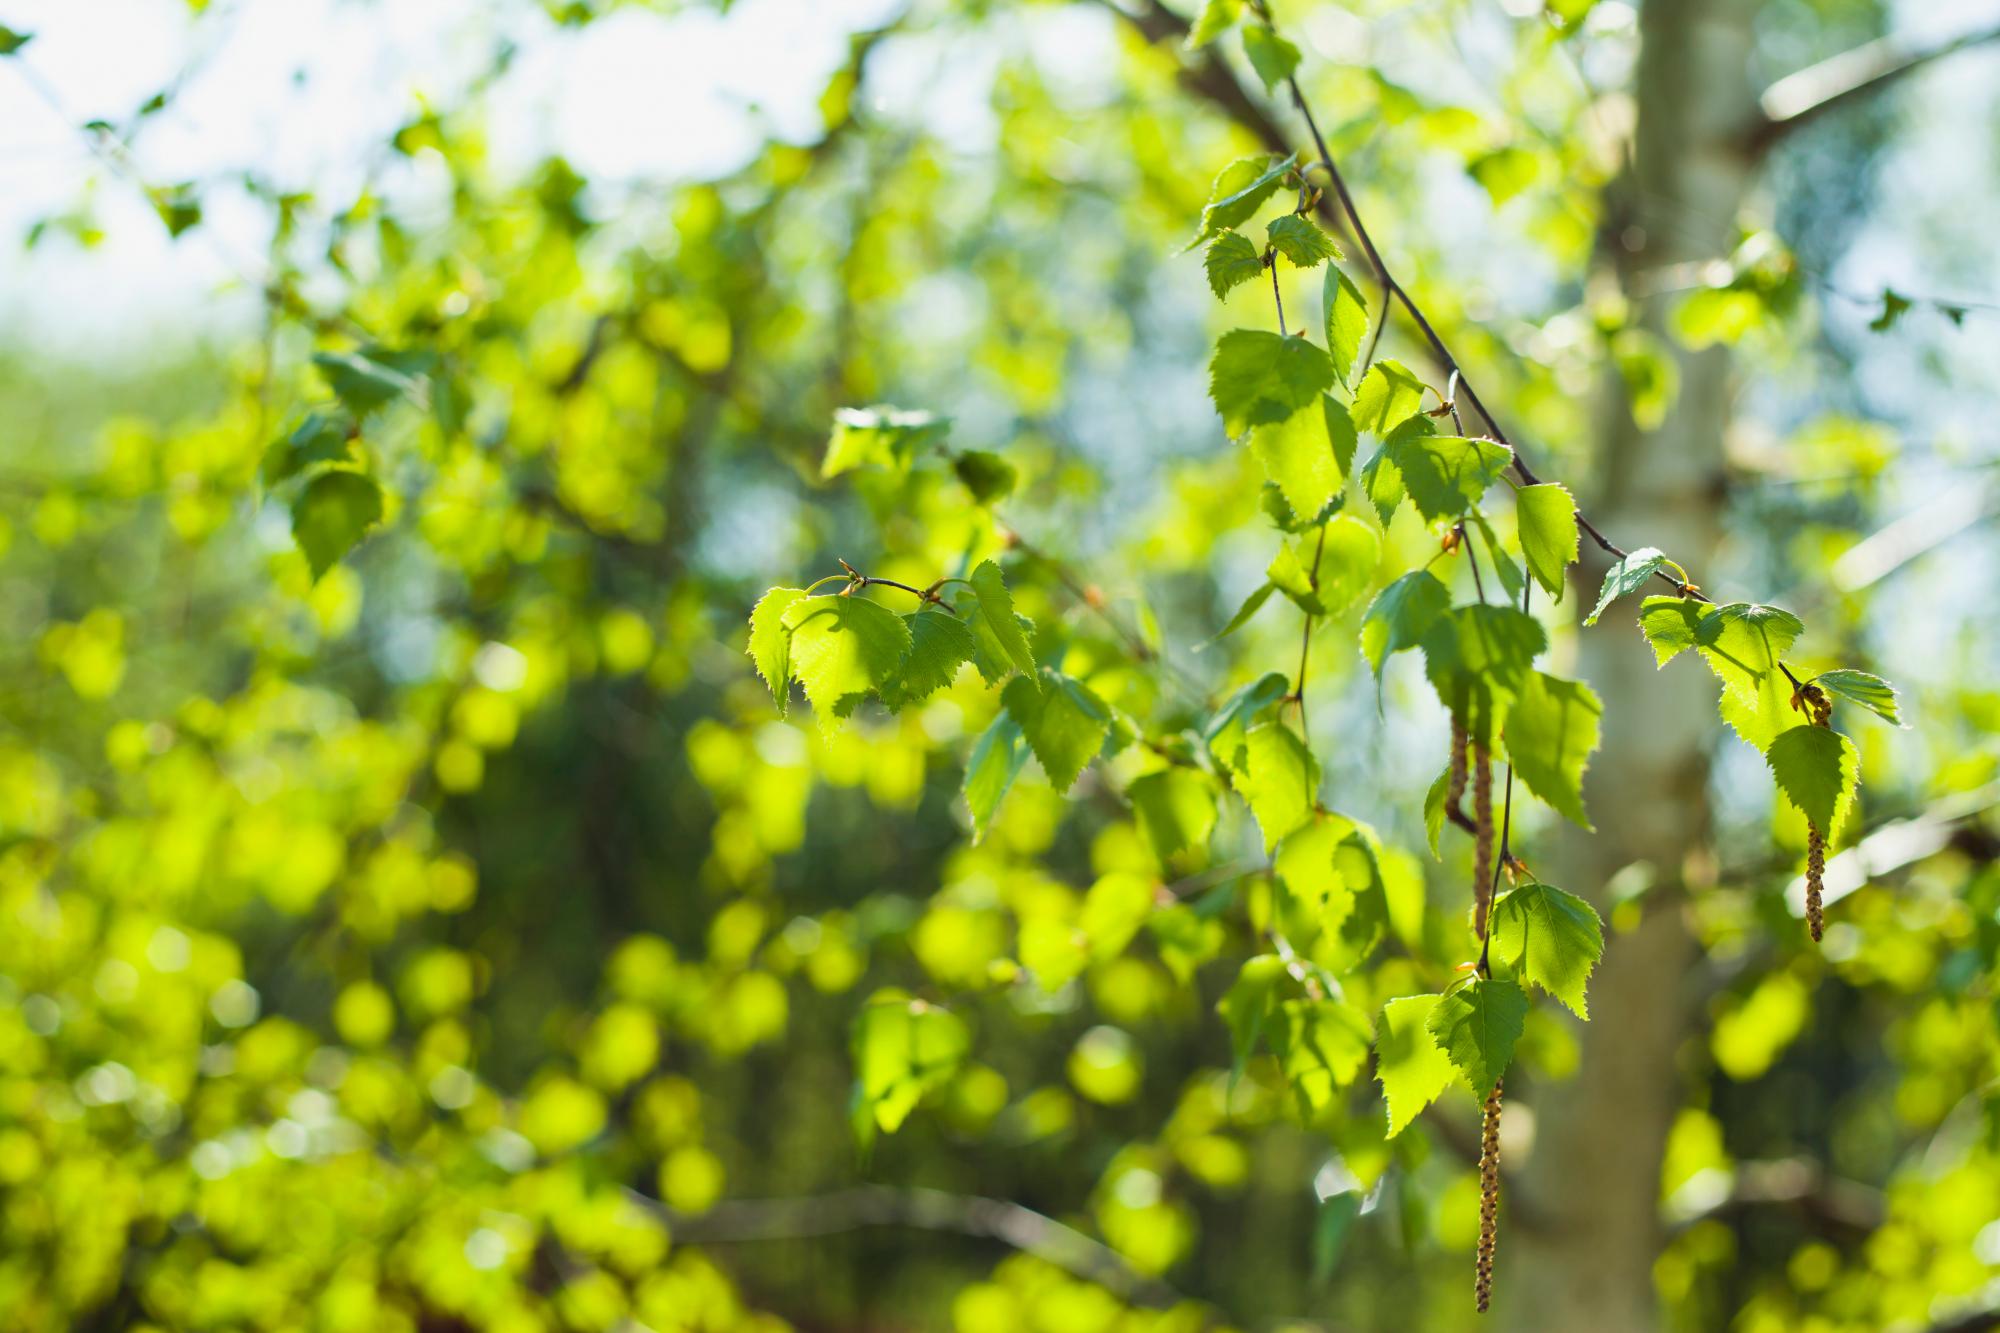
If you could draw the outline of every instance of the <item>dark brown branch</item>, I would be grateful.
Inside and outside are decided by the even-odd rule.
[[[1835,55],[1772,83],[1758,99],[1763,118],[1748,134],[1748,146],[1757,153],[1767,152],[1778,140],[1835,108],[1879,90],[1937,60],[1969,48],[2000,39],[2000,24],[1926,45],[1914,45],[1892,34]]]
[[[1166,1282],[1133,1270],[1116,1251],[1072,1227],[1012,1201],[949,1193],[929,1188],[863,1185],[812,1196],[724,1201],[700,1215],[682,1215],[647,1196],[628,1191],[631,1201],[666,1221],[677,1244],[707,1245],[818,1237],[884,1225],[991,1239],[1042,1259],[1137,1304],[1165,1308],[1186,1299]]]

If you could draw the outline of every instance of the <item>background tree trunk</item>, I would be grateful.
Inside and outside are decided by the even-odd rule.
[[[1517,1175],[1519,1196],[1539,1226],[1508,1226],[1503,1202],[1499,1280],[1507,1327],[1559,1333],[1641,1333],[1659,1322],[1651,1272],[1662,1240],[1658,1201],[1662,1153],[1679,1098],[1675,1053],[1685,1031],[1685,980],[1696,951],[1684,914],[1687,880],[1700,872],[1709,833],[1707,751],[1717,731],[1713,684],[1702,671],[1656,672],[1649,649],[1630,627],[1635,608],[1627,602],[1582,640],[1580,671],[1604,699],[1604,744],[1589,773],[1588,800],[1598,831],[1564,841],[1545,875],[1592,898],[1610,919],[1605,884],[1628,865],[1651,882],[1637,928],[1609,934],[1606,955],[1591,985],[1591,1021],[1579,1028],[1583,1057],[1576,1079],[1533,1090],[1537,1150]],[[1736,216],[1754,164],[1740,137],[1756,111],[1748,65],[1755,0],[1648,0],[1642,12],[1635,158],[1608,201],[1605,249],[1629,293],[1642,269],[1727,257],[1734,246]],[[1580,497],[1610,537],[1639,532],[1702,577],[1717,547],[1723,440],[1730,413],[1728,356],[1720,347],[1678,355],[1681,392],[1662,426],[1648,433],[1633,423],[1621,385],[1606,395],[1597,495]],[[1663,334],[1670,302],[1659,297],[1640,305],[1646,326]],[[1593,597],[1604,567],[1600,561],[1580,573],[1577,592]]]

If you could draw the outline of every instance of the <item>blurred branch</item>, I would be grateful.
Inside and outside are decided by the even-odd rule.
[[[1137,1272],[1115,1250],[1069,1226],[1018,1203],[927,1188],[865,1185],[812,1196],[724,1201],[700,1215],[683,1215],[646,1196],[628,1192],[630,1199],[667,1222],[677,1243],[701,1245],[809,1238],[883,1226],[952,1233],[993,1240],[1035,1256],[1137,1304],[1166,1308],[1187,1298],[1156,1277]]]
[[[1883,1192],[1861,1182],[1830,1176],[1821,1163],[1802,1156],[1777,1160],[1740,1162],[1735,1168],[1733,1183],[1725,1194],[1701,1207],[1674,1212],[1669,1221],[1673,1231],[1681,1231],[1701,1222],[1756,1207],[1794,1206],[1819,1223],[1839,1229],[1870,1232],[1882,1224],[1885,1212]]]
[[[2000,39],[2000,23],[1943,41],[1919,45],[1897,36],[1886,36],[1818,62],[1771,84],[1759,98],[1764,119],[1749,133],[1747,146],[1755,153],[1766,152],[1783,137],[1843,104],[1876,91],[1937,60],[1973,46]]]

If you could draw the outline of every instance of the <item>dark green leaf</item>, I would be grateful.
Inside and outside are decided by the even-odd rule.
[[[1013,609],[1011,596],[998,565],[989,560],[979,564],[970,577],[972,603],[970,626],[981,651],[975,660],[982,674],[989,684],[997,683],[1013,669],[1025,674],[1034,688],[1036,665],[1027,635]]]
[[[1330,259],[1336,260],[1343,257],[1337,246],[1318,225],[1303,215],[1287,214],[1275,219],[1267,225],[1268,244],[1299,268],[1311,268]]]
[[[1378,678],[1389,654],[1417,646],[1434,622],[1449,609],[1450,595],[1444,584],[1426,570],[1419,569],[1396,579],[1378,594],[1365,613],[1361,633],[1362,651]]]
[[[330,469],[312,478],[291,507],[293,537],[307,558],[315,582],[352,549],[383,516],[382,490],[371,477],[350,469]]]
[[[1528,1004],[1526,995],[1516,982],[1500,978],[1480,978],[1440,999],[1425,1026],[1477,1096],[1483,1099],[1506,1070],[1522,1030]]]
[[[1891,724],[1901,727],[1897,696],[1893,686],[1880,677],[1861,671],[1843,668],[1823,672],[1811,681],[1828,693],[1864,707]]]
[[[1790,728],[1777,735],[1765,754],[1780,792],[1829,840],[1850,806],[1858,785],[1858,757],[1850,739],[1828,728],[1807,724]]]
[[[1630,552],[1607,571],[1596,606],[1585,621],[1585,625],[1594,625],[1613,601],[1639,589],[1663,567],[1670,563],[1660,550],[1648,547]]]
[[[987,451],[970,450],[959,452],[953,459],[953,472],[981,505],[989,505],[1007,497],[1014,490],[1017,480],[1016,470],[1011,464],[996,454]]]
[[[975,843],[983,837],[1001,800],[1024,765],[1029,752],[1020,726],[1004,707],[977,740],[969,758],[964,778],[963,791],[973,822]]]
[[[1233,288],[1256,279],[1262,274],[1264,265],[1261,254],[1249,239],[1234,231],[1227,231],[1216,236],[1204,254],[1203,265],[1212,291],[1217,298],[1224,297]]]
[[[882,700],[890,709],[899,709],[950,685],[963,665],[975,659],[978,644],[968,625],[946,612],[925,608],[904,617],[911,631],[911,646],[896,677],[881,685]]]
[[[1585,767],[1598,742],[1602,705],[1588,685],[1559,679],[1531,670],[1523,679],[1504,726],[1503,737],[1510,762],[1529,790],[1563,815],[1584,827],[1592,827],[1582,800],[1582,780]]]
[[[1474,506],[1510,463],[1513,454],[1505,446],[1486,440],[1434,435],[1425,418],[1410,418],[1392,430],[1385,446],[1397,467],[1410,498],[1426,520],[1457,518]]]
[[[1019,676],[1010,681],[1002,695],[1003,704],[1019,725],[1029,745],[1057,792],[1066,792],[1090,760],[1100,751],[1110,730],[1111,713],[1104,703],[1083,683],[1059,672],[1043,669],[1039,690],[1032,677]]]
[[[1295,168],[1296,158],[1290,155],[1263,154],[1239,159],[1229,165],[1215,179],[1208,202],[1203,211],[1200,232],[1187,248],[1192,249],[1211,236],[1236,227],[1249,220]]]
[[[1505,893],[1493,906],[1491,926],[1493,954],[1513,963],[1521,977],[1549,992],[1583,1019],[1588,1017],[1585,984],[1603,952],[1602,922],[1594,909],[1583,898],[1535,881]]]

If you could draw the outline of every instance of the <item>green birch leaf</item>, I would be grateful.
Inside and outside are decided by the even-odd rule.
[[[13,55],[34,38],[34,33],[14,29],[0,24],[0,57]]]
[[[1203,265],[1212,291],[1217,298],[1222,298],[1233,288],[1257,279],[1263,272],[1262,256],[1251,241],[1237,232],[1229,231],[1217,235],[1204,254]]]
[[[1279,722],[1266,722],[1250,728],[1244,738],[1245,766],[1241,772],[1234,775],[1236,787],[1249,806],[1262,831],[1267,853],[1275,847],[1279,840],[1310,818],[1317,801],[1319,774],[1317,762],[1294,733]]]
[[[1040,690],[1033,679],[1022,675],[1010,680],[1002,695],[1003,705],[1018,723],[1031,748],[1057,792],[1067,792],[1083,769],[1102,748],[1110,730],[1111,716],[1108,707],[1082,682],[1058,672],[1044,668]]]
[[[1509,760],[1529,790],[1563,815],[1586,828],[1592,827],[1582,799],[1583,772],[1598,743],[1601,703],[1587,684],[1557,679],[1535,670],[1525,674],[1504,725],[1503,737]]]
[[[952,461],[953,472],[978,503],[989,506],[1012,493],[1017,482],[1017,474],[1013,465],[994,453],[978,450],[965,450],[954,455]]]
[[[1018,722],[1003,708],[977,740],[969,758],[963,782],[963,791],[973,822],[975,843],[982,839],[1000,802],[1024,765],[1029,751]]]
[[[1302,337],[1287,337],[1268,331],[1239,329],[1226,332],[1217,344],[1210,366],[1210,394],[1231,436],[1239,435],[1250,426],[1282,422],[1300,409],[1316,403],[1334,381],[1331,363],[1323,351]]]
[[[971,1033],[963,1020],[947,1009],[915,999],[898,990],[877,991],[856,1015],[850,1041],[857,1076],[852,1111],[856,1135],[865,1145],[877,1132],[894,1133],[927,1094],[948,1084],[958,1072],[971,1048]]]
[[[1473,605],[1454,609],[1436,620],[1422,638],[1427,674],[1443,703],[1455,714],[1468,720],[1478,734],[1491,736],[1506,702],[1520,690],[1535,657],[1547,648],[1546,633],[1533,617],[1511,606]]]
[[[1190,28],[1185,41],[1185,49],[1192,51],[1202,48],[1223,34],[1239,20],[1242,10],[1242,0],[1206,0]]]
[[[1295,168],[1295,155],[1262,154],[1239,159],[1224,168],[1214,181],[1209,199],[1203,211],[1199,233],[1187,248],[1192,249],[1213,235],[1232,229],[1249,220]]]
[[[978,644],[968,625],[948,613],[926,608],[904,617],[911,631],[911,647],[898,676],[881,687],[883,702],[894,711],[950,686],[962,665],[975,659]]]
[[[1176,864],[1187,852],[1206,849],[1217,819],[1217,792],[1209,776],[1195,769],[1175,767],[1140,776],[1129,784],[1125,793],[1161,863]]]
[[[1680,596],[1662,595],[1645,598],[1641,606],[1639,622],[1643,634],[1656,655],[1656,665],[1663,666],[1681,653],[1695,647],[1702,616],[1702,604]]]
[[[1823,672],[1810,682],[1819,686],[1828,693],[1868,709],[1890,724],[1901,727],[1897,695],[1893,686],[1881,677],[1857,670],[1843,668]]]
[[[1361,633],[1361,649],[1379,681],[1386,660],[1392,653],[1418,646],[1431,626],[1450,609],[1450,594],[1444,584],[1426,570],[1420,569],[1400,577],[1379,592],[1364,615]]]
[[[1221,767],[1234,773],[1247,773],[1247,733],[1260,719],[1263,713],[1283,700],[1290,691],[1289,679],[1278,672],[1270,672],[1234,692],[1211,719],[1203,734],[1211,754]]]
[[[1850,807],[1858,785],[1858,755],[1849,738],[1828,728],[1807,724],[1789,728],[1776,736],[1765,754],[1780,793],[1829,840]]]
[[[1491,926],[1493,952],[1515,964],[1518,975],[1557,998],[1581,1018],[1587,1019],[1586,981],[1603,953],[1602,922],[1588,901],[1538,882],[1523,885],[1503,895],[1494,905]]]
[[[1447,818],[1447,799],[1449,794],[1450,770],[1449,764],[1433,782],[1426,793],[1423,814],[1429,849],[1434,858],[1440,857],[1440,840],[1443,826]]]
[[[1338,380],[1343,386],[1347,385],[1370,327],[1366,298],[1341,268],[1329,265],[1323,281],[1323,301],[1326,345]]]
[[[341,409],[309,412],[288,437],[272,445],[263,458],[260,469],[263,482],[267,487],[275,487],[294,476],[324,464],[338,465],[356,462],[354,440],[358,431],[353,418]]]
[[[998,565],[990,560],[981,563],[970,576],[972,602],[970,627],[980,651],[975,661],[988,684],[998,683],[1011,669],[1021,672],[1035,687],[1036,665],[1027,635],[1014,611],[1010,594]]]
[[[1523,487],[1516,494],[1517,525],[1522,548],[1529,572],[1550,594],[1554,601],[1560,603],[1566,586],[1564,570],[1577,560],[1579,552],[1579,532],[1574,501],[1567,489],[1561,485],[1544,483]]]
[[[1425,1026],[1477,1097],[1484,1098],[1505,1071],[1522,1030],[1528,1004],[1525,992],[1512,980],[1482,977],[1441,998]]]
[[[1426,521],[1458,517],[1474,506],[1512,460],[1512,451],[1492,441],[1435,435],[1426,418],[1412,417],[1395,427],[1384,445],[1400,473],[1409,496]]]
[[[949,420],[927,411],[902,409],[884,404],[861,408],[839,408],[835,413],[835,422],[822,463],[821,476],[827,479],[854,468],[872,465],[897,470],[906,468],[922,448],[942,443],[948,434]]]
[[[1196,647],[1194,651],[1199,652],[1234,633],[1252,618],[1278,589],[1275,584],[1267,581],[1250,593],[1226,625],[1215,635]]]
[[[784,611],[780,621],[791,631],[791,672],[802,684],[822,729],[833,731],[863,697],[894,679],[911,647],[911,629],[901,616],[861,596],[834,594],[801,598]]]
[[[1339,615],[1353,605],[1373,583],[1382,561],[1382,541],[1377,532],[1362,520],[1349,515],[1341,515],[1326,524],[1326,539],[1320,555],[1318,597],[1325,615]]]
[[[1596,606],[1584,622],[1586,626],[1594,625],[1613,601],[1639,589],[1661,569],[1669,564],[1663,553],[1655,548],[1646,547],[1630,552],[1607,571]]]
[[[1245,54],[1269,94],[1291,76],[1300,62],[1300,52],[1295,45],[1264,24],[1252,24],[1243,28],[1242,35]]]
[[[1287,214],[1272,220],[1267,227],[1267,240],[1272,247],[1297,267],[1309,269],[1330,259],[1337,260],[1344,257],[1332,239],[1312,220],[1300,214]]]
[[[1356,430],[1371,434],[1379,441],[1385,441],[1394,428],[1417,414],[1421,406],[1425,386],[1421,380],[1396,360],[1381,360],[1371,365],[1355,390],[1352,415]]]
[[[313,355],[313,363],[346,409],[358,420],[398,399],[414,394],[418,381],[370,349],[355,353],[320,352]]]
[[[1342,844],[1354,830],[1346,819],[1332,817],[1310,820],[1279,840],[1272,866],[1290,899],[1317,924],[1323,935],[1337,933],[1354,906],[1355,890],[1335,861]]]
[[[1520,602],[1525,585],[1525,578],[1518,564],[1501,543],[1491,524],[1481,512],[1475,508],[1466,516],[1478,532],[1506,594],[1504,599],[1511,604]]]
[[[1355,433],[1344,406],[1324,394],[1280,421],[1251,427],[1248,445],[1297,518],[1305,522],[1315,520],[1340,498],[1345,476],[1355,448]]]
[[[1329,1106],[1339,1091],[1351,1084],[1364,1066],[1374,1037],[1364,1013],[1335,998],[1305,998],[1287,999],[1280,1004],[1273,1027],[1273,1040],[1282,1070],[1298,1098],[1308,1119]]]
[[[1772,677],[1782,678],[1778,663],[1805,629],[1795,615],[1779,608],[1747,603],[1705,607],[1697,633],[1697,649],[1723,684],[1747,702],[1755,697],[1758,686]]]
[[[381,488],[370,476],[351,469],[332,468],[313,477],[291,507],[292,534],[307,559],[315,582],[357,545],[370,528],[379,523],[384,513]]]
[[[1725,688],[1720,693],[1718,708],[1720,716],[1745,743],[1763,753],[1779,734],[1797,723],[1800,714],[1791,705],[1791,685],[1780,673],[1772,672],[1761,676],[1751,689],[1743,692]]]
[[[1383,1086],[1389,1137],[1398,1135],[1451,1084],[1456,1066],[1428,1028],[1442,997],[1435,995],[1419,995],[1392,999],[1384,1006],[1377,1045],[1377,1076]]]
[[[1397,508],[1406,497],[1401,473],[1390,459],[1386,448],[1379,448],[1363,467],[1360,477],[1361,489],[1375,511],[1381,524],[1387,528]]]
[[[1276,991],[1286,979],[1286,967],[1283,958],[1268,954],[1253,957],[1245,961],[1229,989],[1218,1003],[1217,1009],[1230,1033],[1232,1050],[1232,1077],[1240,1077],[1249,1058],[1267,1037],[1277,1001]]]
[[[793,605],[806,595],[803,589],[781,587],[768,590],[754,607],[750,619],[750,633],[747,651],[757,671],[770,690],[779,715],[786,716],[790,696],[789,683],[791,678],[790,657],[791,635],[784,623],[784,617]]]

